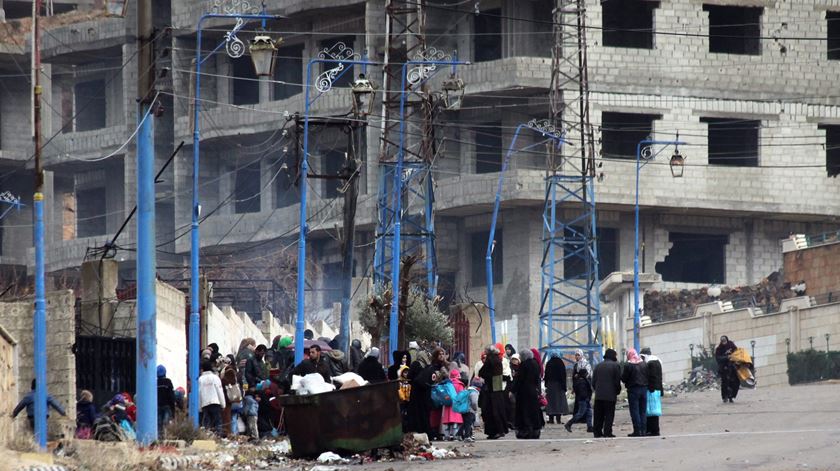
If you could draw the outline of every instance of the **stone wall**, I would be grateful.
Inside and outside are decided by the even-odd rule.
[[[840,291],[840,243],[832,243],[784,253],[784,271],[785,281],[794,284],[804,280],[807,288],[807,294],[812,296]]]
[[[10,416],[7,412],[12,410],[16,405],[19,391],[18,374],[18,363],[17,340],[10,335],[1,325],[0,328],[0,411],[4,412],[0,416],[0,448],[12,439],[14,435],[14,423]]]
[[[230,306],[219,307],[211,302],[206,309],[207,317],[207,343],[216,343],[219,347],[222,354],[236,354],[242,339],[250,337],[255,339],[258,345],[263,344],[268,345],[270,339],[266,339],[260,327],[255,324],[245,312],[237,312]]]
[[[810,348],[809,337],[814,338],[814,348],[821,350],[825,348],[825,333],[836,339],[840,334],[840,302],[814,307],[794,308],[776,314],[755,316],[751,309],[747,309],[722,313],[711,313],[686,319],[641,327],[641,345],[649,347],[662,360],[665,383],[679,383],[691,369],[690,344],[694,345],[695,356],[703,348],[709,351],[714,349],[721,335],[726,335],[737,345],[751,352],[751,341],[755,341],[754,363],[756,368],[756,376],[759,387],[788,384],[786,356],[788,349],[785,339],[790,339],[790,351],[797,351]],[[632,339],[632,322],[627,333]]]
[[[47,369],[48,391],[66,410],[69,417],[75,417],[76,389],[76,379],[75,356],[71,350],[75,341],[75,296],[71,290],[48,293],[47,298]],[[0,303],[0,324],[19,342],[18,349],[19,372],[18,377],[18,401],[30,390],[30,384],[34,376],[33,324],[34,314],[34,299],[30,297],[17,301]],[[18,427],[26,427],[26,413],[22,412],[15,421]],[[50,415],[50,428],[55,429],[59,416],[53,411]]]
[[[157,304],[156,311],[157,320],[156,333],[156,362],[166,367],[168,376],[176,387],[187,387],[187,331],[186,324],[187,320],[185,296],[182,292],[165,283],[158,281],[156,285]],[[136,337],[136,300],[129,300],[120,304],[115,314],[114,321],[114,331],[125,337]]]

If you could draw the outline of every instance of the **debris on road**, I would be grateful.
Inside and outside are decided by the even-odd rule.
[[[697,366],[689,374],[688,378],[684,379],[681,383],[675,386],[669,386],[669,392],[673,395],[687,392],[708,391],[719,390],[719,380],[714,372],[706,369],[702,366]]]

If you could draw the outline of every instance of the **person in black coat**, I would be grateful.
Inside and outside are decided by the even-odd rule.
[[[411,367],[410,366],[412,362],[410,353],[407,351],[393,351],[393,362],[387,370],[387,379],[392,381],[399,379],[399,371],[403,365]]]
[[[646,413],[648,381],[648,376],[647,367],[634,348],[627,351],[627,361],[622,372],[622,382],[624,383],[628,393],[629,410],[633,426],[633,433],[628,436],[633,437],[642,437],[646,435]]]
[[[516,431],[516,437],[520,439],[539,439],[541,431],[545,424],[543,415],[539,401],[539,396],[541,392],[540,383],[541,368],[539,364],[534,358],[533,353],[527,349],[520,350],[521,364],[513,380],[512,391],[515,397],[514,423]]]
[[[566,399],[567,381],[567,376],[566,367],[559,351],[549,351],[548,354],[549,359],[546,363],[545,368],[544,380],[545,384],[547,405],[545,411],[549,418],[548,423],[552,424],[556,423],[561,424],[561,416],[569,414],[568,404]]]
[[[573,378],[573,388],[576,402],[575,415],[564,425],[567,432],[572,432],[572,425],[576,423],[586,423],[588,434],[593,432],[592,413],[591,402],[592,390],[587,368],[580,368],[575,374]]]
[[[321,349],[319,345],[312,345],[309,349],[307,358],[302,361],[296,366],[293,368],[289,377],[296,375],[299,376],[305,376],[309,374],[316,373],[320,374],[324,379],[327,384],[331,384],[331,371],[326,359],[322,355]]]
[[[370,383],[377,383],[386,381],[384,369],[378,358],[380,353],[378,348],[374,347],[373,346],[359,365],[356,371],[357,374]]]
[[[508,431],[506,412],[505,408],[508,401],[504,390],[503,379],[503,366],[499,350],[491,345],[486,351],[486,358],[477,375],[484,381],[484,387],[479,396],[479,404],[484,425],[484,431],[490,439],[497,439],[506,435]]]
[[[715,358],[718,365],[719,374],[721,381],[721,396],[724,403],[733,402],[738,393],[740,386],[740,382],[735,365],[729,359],[729,355],[735,351],[738,347],[726,336],[721,336],[720,343],[715,350]]]
[[[664,395],[663,375],[661,361],[651,353],[651,349],[647,347],[641,350],[641,356],[646,364],[648,372],[648,391],[651,393],[658,391],[660,398]],[[659,416],[652,416],[648,415],[646,421],[646,432],[647,436],[660,436]]]
[[[621,390],[621,369],[617,359],[617,351],[608,348],[604,354],[604,361],[596,366],[593,373],[592,384],[595,395],[593,429],[594,437],[614,438],[612,429],[614,420],[617,397]]]

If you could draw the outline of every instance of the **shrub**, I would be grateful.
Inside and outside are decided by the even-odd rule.
[[[811,349],[805,351],[787,354],[787,359],[789,384],[793,385],[803,383],[831,379],[840,379],[840,352],[835,351],[827,352],[818,351]]]

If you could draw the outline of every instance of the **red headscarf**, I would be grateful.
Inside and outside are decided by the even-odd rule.
[[[542,378],[544,375],[544,368],[539,350],[535,348],[530,349],[534,356],[534,358],[540,366],[540,377]]]
[[[504,345],[500,342],[495,344],[496,347],[498,351],[499,349],[499,357],[500,359],[504,359],[505,355],[505,352]]]

